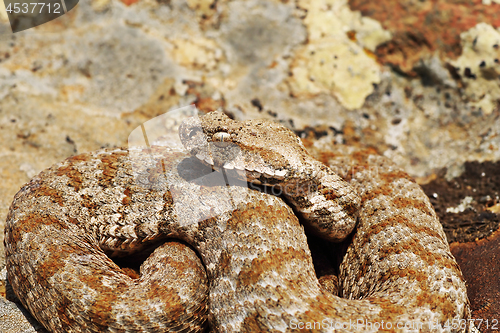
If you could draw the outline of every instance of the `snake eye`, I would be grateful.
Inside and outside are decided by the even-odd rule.
[[[229,133],[225,132],[216,132],[212,137],[212,141],[215,142],[222,142],[229,141],[231,136]]]

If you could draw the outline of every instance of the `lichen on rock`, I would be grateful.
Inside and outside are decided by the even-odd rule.
[[[363,104],[366,97],[373,92],[373,83],[380,83],[380,67],[370,53],[375,49],[377,45],[390,39],[390,33],[382,28],[379,22],[367,17],[362,17],[359,12],[354,12],[350,10],[346,0],[332,0],[318,1],[301,0],[298,5],[307,11],[307,16],[303,19],[308,31],[308,43],[298,50],[292,66],[290,84],[292,92],[295,96],[308,96],[323,93],[331,93],[337,97],[341,104],[350,109],[360,108]]]
[[[494,28],[490,25],[485,23],[480,23],[473,28],[461,34],[462,45],[463,49],[461,55],[457,60],[452,62],[461,78],[466,85],[465,94],[469,98],[472,105],[479,109],[480,108],[484,114],[491,114],[497,103],[500,98],[500,86],[497,81],[500,75],[500,30]]]

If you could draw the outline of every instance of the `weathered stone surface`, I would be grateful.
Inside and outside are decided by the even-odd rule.
[[[457,242],[462,243],[471,242],[488,237],[500,228],[500,217],[496,208],[500,200],[500,176],[498,172],[500,168],[500,162],[493,163],[489,162],[467,162],[461,175],[447,181],[445,177],[445,170],[438,172],[433,180],[422,186],[424,190],[429,197],[443,226],[449,242]]]

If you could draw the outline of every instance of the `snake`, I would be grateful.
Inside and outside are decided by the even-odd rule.
[[[470,308],[463,276],[451,253],[442,228],[428,198],[413,178],[373,149],[361,149],[339,145],[327,140],[301,141],[290,129],[269,120],[236,121],[221,112],[210,112],[205,115],[186,119],[179,128],[179,136],[185,148],[154,146],[104,149],[71,157],[43,171],[20,189],[10,206],[5,231],[7,277],[21,303],[49,332],[373,332],[381,330],[400,332],[465,332],[470,330]],[[329,244],[345,246],[338,269],[338,285],[330,290],[317,277],[306,232]],[[120,260],[140,262],[137,275],[119,265]]]

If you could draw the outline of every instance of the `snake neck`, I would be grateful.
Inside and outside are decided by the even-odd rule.
[[[352,231],[356,224],[360,202],[360,198],[349,184],[323,164],[307,156],[303,158],[299,166],[295,166],[287,170],[286,175],[282,177],[270,176],[265,173],[253,171],[247,171],[246,176],[248,182],[253,184],[272,186],[272,194],[284,197],[299,215],[307,229],[324,239],[336,242],[344,240]]]
[[[285,198],[302,219],[305,225],[310,231],[327,240],[336,242],[344,240],[352,231],[356,224],[360,201],[359,197],[349,183],[345,181],[325,165],[309,156],[305,151],[301,155],[279,162],[279,156],[266,156],[261,152],[245,147],[239,147],[238,155],[229,162],[225,162],[213,156],[223,155],[222,153],[212,154],[210,158],[202,154],[195,155],[200,159],[218,169],[223,170],[230,186],[242,181],[248,182],[250,188],[256,189],[260,186],[270,187],[270,193]]]

